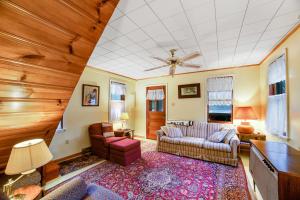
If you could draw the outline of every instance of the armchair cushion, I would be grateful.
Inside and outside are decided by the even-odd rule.
[[[102,127],[101,123],[96,123],[89,126],[89,134],[92,135],[102,135]]]
[[[110,123],[102,123],[102,130],[103,134],[105,132],[113,132],[113,125]]]

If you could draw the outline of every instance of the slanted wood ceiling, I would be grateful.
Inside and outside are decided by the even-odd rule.
[[[24,0],[0,0],[0,168],[4,168],[9,157],[12,146],[18,142],[33,138],[43,138],[49,144],[81,74],[96,44],[119,0],[38,0],[34,1]]]

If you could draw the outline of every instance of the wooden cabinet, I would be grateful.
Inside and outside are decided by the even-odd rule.
[[[282,200],[289,199],[287,200],[299,199],[300,195],[300,152],[288,146],[287,144],[275,142],[270,142],[254,140],[251,140],[250,158],[249,167],[251,173],[255,184],[258,188],[264,200]]]

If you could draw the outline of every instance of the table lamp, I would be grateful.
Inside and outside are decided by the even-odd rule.
[[[53,156],[50,151],[48,147],[43,139],[34,139],[26,141],[14,145],[11,152],[5,171],[5,174],[9,175],[22,174],[16,180],[9,179],[8,183],[3,186],[3,190],[8,197],[12,198],[12,185],[24,176],[32,173],[38,168],[46,164],[52,160]]]
[[[240,133],[247,134],[252,134],[254,131],[254,127],[246,120],[256,120],[257,118],[257,117],[252,107],[250,106],[246,106],[244,107],[237,107],[236,110],[235,115],[235,119],[243,120],[245,120],[240,122],[242,123],[238,126],[237,127],[238,132]]]
[[[129,116],[127,112],[123,112],[122,114],[121,112],[120,120],[122,120],[122,129],[124,129],[124,123],[126,126],[126,122],[129,118]]]

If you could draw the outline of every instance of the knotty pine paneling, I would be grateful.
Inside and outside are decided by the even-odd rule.
[[[5,167],[12,147],[15,143],[34,138],[44,138],[47,144],[49,145],[70,98],[83,70],[96,44],[115,8],[118,2],[117,0],[40,0],[35,2],[24,0],[0,0],[0,169]]]

